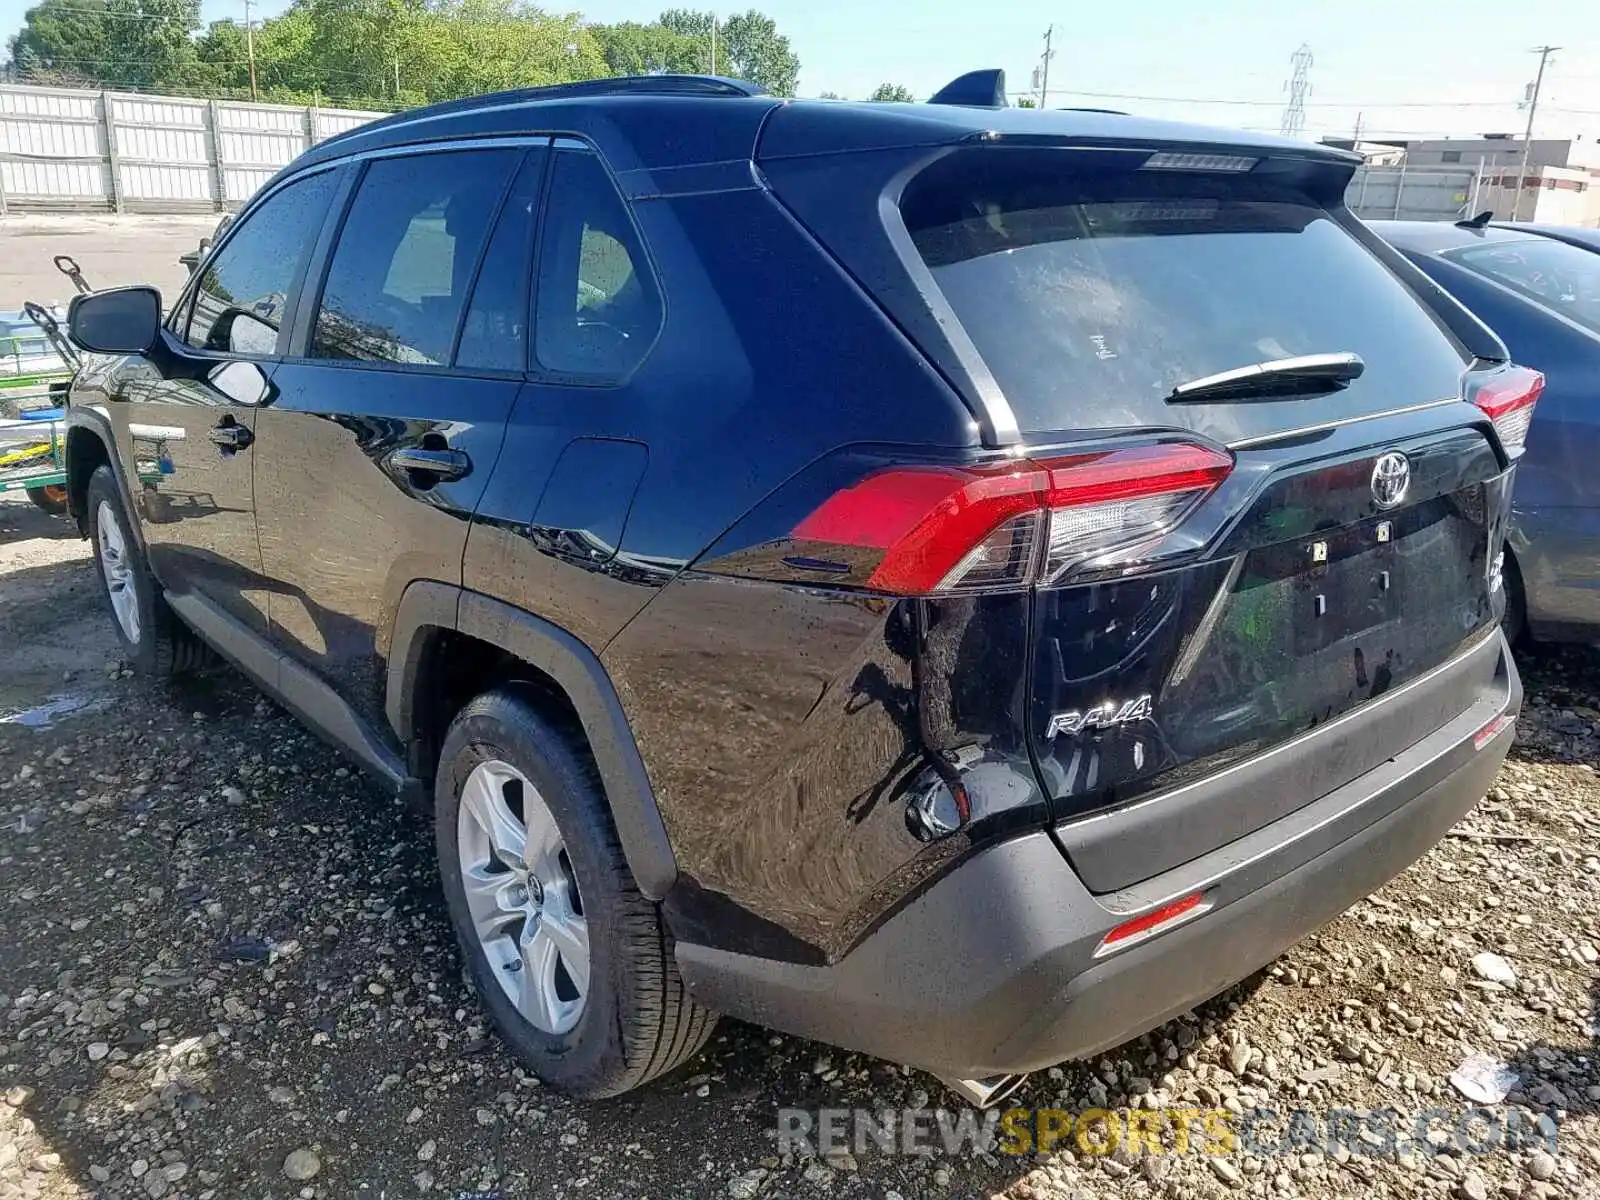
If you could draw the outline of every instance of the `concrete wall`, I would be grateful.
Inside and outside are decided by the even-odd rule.
[[[1470,214],[1476,176],[1476,169],[1442,168],[1413,169],[1408,164],[1397,167],[1366,166],[1358,168],[1346,192],[1346,204],[1359,216],[1367,220],[1388,219],[1454,221]]]
[[[220,212],[236,210],[279,168],[315,143],[383,115],[378,113],[0,84],[0,216],[12,211]]]

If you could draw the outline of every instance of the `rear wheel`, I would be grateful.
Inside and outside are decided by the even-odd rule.
[[[1527,629],[1526,593],[1518,565],[1508,549],[1504,555],[1502,581],[1506,596],[1506,604],[1502,625],[1507,640],[1514,645],[1527,643],[1530,639]]]
[[[120,490],[109,466],[101,465],[91,476],[86,495],[89,530],[102,585],[126,658],[139,672],[160,677],[181,673],[203,665],[207,657],[204,645],[173,615],[150,572],[144,555],[133,535],[131,522],[123,505]]]
[[[497,691],[476,698],[457,716],[444,742],[436,784],[436,840],[446,899],[470,977],[484,1007],[513,1051],[543,1080],[577,1097],[596,1098],[622,1093],[686,1061],[705,1044],[716,1017],[688,999],[676,970],[671,941],[655,905],[640,894],[624,860],[595,768],[571,737],[511,691]]]
[[[67,510],[67,488],[63,485],[48,485],[46,486],[26,489],[26,495],[34,505],[50,515],[63,515]]]

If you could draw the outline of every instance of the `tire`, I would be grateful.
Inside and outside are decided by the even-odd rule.
[[[101,465],[92,473],[86,493],[87,522],[102,590],[126,658],[139,673],[162,678],[200,669],[209,658],[205,645],[181,623],[166,603],[137,542],[117,484],[109,466]]]
[[[717,1016],[689,999],[677,972],[671,939],[654,904],[639,892],[622,853],[596,769],[575,734],[547,720],[511,688],[477,696],[454,719],[442,748],[435,790],[436,842],[445,897],[471,982],[490,1018],[518,1058],[544,1082],[577,1098],[596,1099],[624,1093],[688,1060],[704,1047]],[[561,846],[554,869],[546,870],[553,854],[527,849],[522,858],[547,865],[525,869],[536,881],[518,885],[506,861],[484,835],[489,826],[472,815],[496,797],[524,831],[526,846],[549,840],[525,834],[551,816]],[[587,979],[581,992],[567,966],[577,921],[582,921]],[[543,1006],[522,988],[541,974],[553,980],[555,999]],[[492,938],[481,933],[468,892],[470,882],[480,915],[508,923]],[[541,972],[540,935],[560,947],[558,968]],[[507,918],[504,914],[526,900],[528,915]],[[497,886],[494,904],[484,899]]]
[[[59,484],[26,489],[27,498],[37,507],[49,515],[56,516],[65,514],[67,510],[67,490],[64,485]]]
[[[1526,592],[1518,564],[1507,548],[1503,562],[1502,581],[1506,596],[1505,612],[1501,622],[1507,642],[1514,647],[1526,648],[1532,640],[1527,624]]]

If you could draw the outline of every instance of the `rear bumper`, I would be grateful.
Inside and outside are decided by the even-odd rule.
[[[1519,710],[1522,687],[1498,629],[1499,687],[1431,735],[1371,772],[1243,838],[1132,887],[1097,896],[1086,888],[1049,832],[1033,832],[975,854],[891,917],[840,961],[820,968],[785,964],[684,943],[676,947],[680,968],[691,995],[708,1006],[745,1019],[949,1075],[975,1077],[1031,1070],[1106,1050],[1179,1015],[1255,971],[1416,861],[1486,793],[1511,745],[1511,725],[1478,748],[1473,736],[1498,716]],[[1201,916],[1112,955],[1094,957],[1103,935],[1131,917],[1202,888],[1211,907]]]

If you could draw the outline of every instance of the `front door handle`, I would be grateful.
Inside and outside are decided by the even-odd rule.
[[[238,424],[230,418],[210,429],[208,433],[209,440],[225,451],[236,452],[244,449],[253,443],[254,437],[249,427]]]
[[[471,471],[471,460],[464,451],[446,448],[403,447],[394,451],[389,455],[389,462],[394,469],[408,472],[417,477],[417,481],[426,481],[430,485],[435,482],[460,480]]]

